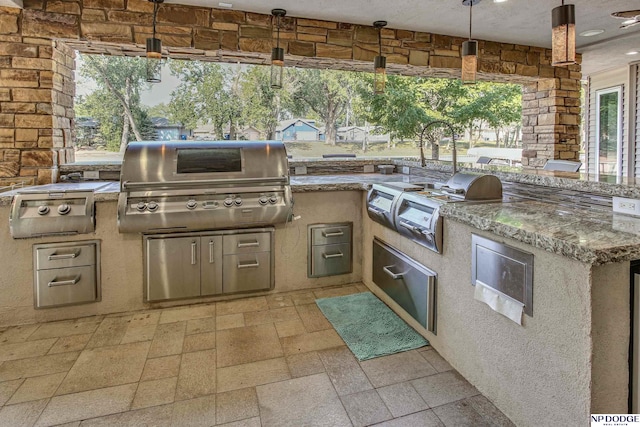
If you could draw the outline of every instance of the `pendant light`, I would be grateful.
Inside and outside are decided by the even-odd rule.
[[[463,0],[462,4],[469,7],[469,40],[462,42],[462,59],[461,80],[463,84],[476,84],[477,62],[478,43],[476,40],[472,40],[472,9],[473,5],[479,3],[481,0]]]
[[[575,63],[575,6],[572,4],[565,5],[563,0],[562,5],[552,10],[552,66],[561,66]]]
[[[376,21],[372,24],[374,28],[378,29],[378,33],[379,55],[374,58],[374,94],[381,94],[385,92],[386,80],[386,57],[382,56],[381,33],[381,29],[387,25],[387,21]]]
[[[276,17],[277,39],[276,47],[272,48],[271,62],[270,79],[272,88],[277,89],[282,88],[282,84],[284,63],[284,50],[279,46],[280,32],[280,19],[286,15],[286,10],[282,9],[272,9],[272,16]]]
[[[161,70],[162,48],[162,44],[160,39],[156,38],[156,21],[158,8],[160,4],[164,2],[164,0],[148,0],[154,4],[153,19],[153,29],[152,38],[146,38],[146,81],[152,83],[157,83],[161,82]]]

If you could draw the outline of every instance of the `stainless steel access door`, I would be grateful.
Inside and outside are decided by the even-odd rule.
[[[435,333],[436,329],[435,300],[436,273],[430,270],[393,248],[374,238],[373,251],[373,282],[396,302],[410,315],[428,330]]]
[[[200,295],[200,266],[199,259],[201,255],[199,248],[200,240],[199,236],[187,237],[149,237],[145,238],[146,262],[146,300],[152,301],[193,297]]]

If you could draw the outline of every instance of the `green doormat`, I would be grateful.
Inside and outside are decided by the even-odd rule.
[[[366,360],[381,356],[421,347],[429,344],[427,340],[408,325],[380,300],[370,292],[365,292],[346,296],[318,299],[316,303],[322,312],[331,323],[356,357],[360,360]]]

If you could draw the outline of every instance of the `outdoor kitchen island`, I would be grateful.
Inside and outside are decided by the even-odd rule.
[[[425,177],[357,174],[292,178],[296,221],[275,227],[275,292],[309,289],[327,285],[363,282],[392,307],[398,308],[372,281],[372,245],[375,236],[437,273],[437,335],[427,331],[409,316],[402,316],[427,338],[446,360],[486,396],[518,426],[583,425],[591,413],[623,413],[627,411],[630,283],[630,260],[640,258],[640,235],[633,232],[639,221],[630,217],[619,218],[610,213],[588,213],[544,202],[518,201],[503,203],[446,205],[441,210],[444,220],[444,241],[442,254],[431,251],[368,219],[365,190],[374,181],[422,181]],[[92,234],[13,240],[7,226],[0,228],[0,270],[5,273],[0,281],[0,324],[4,326],[137,310],[152,306],[143,302],[142,235],[118,233],[116,223],[117,187],[115,183],[96,192],[96,231]],[[32,248],[35,243],[101,240],[102,301],[90,304],[38,310],[33,309],[33,279]],[[533,316],[524,315],[520,326],[474,299],[474,288],[471,284],[471,243],[473,233],[534,254],[533,296]],[[309,224],[353,222],[353,273],[319,278],[307,278],[306,231]],[[10,197],[1,197],[0,216],[8,225]],[[203,298],[152,305],[157,307],[213,300]]]

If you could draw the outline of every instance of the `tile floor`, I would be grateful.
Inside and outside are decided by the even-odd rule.
[[[0,426],[248,426],[450,426],[512,426],[511,422],[430,347],[358,362],[314,303],[315,298],[335,296],[365,291],[364,285],[350,285],[214,303],[7,328],[0,335]]]

